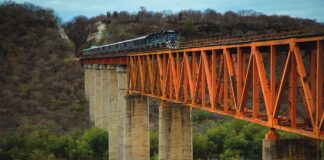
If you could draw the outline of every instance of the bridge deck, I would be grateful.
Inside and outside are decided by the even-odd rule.
[[[127,81],[129,94],[139,94],[171,102],[178,103],[220,114],[229,116],[265,126],[318,139],[324,139],[323,120],[324,122],[323,105],[323,50],[324,36],[314,35],[305,37],[286,38],[229,44],[222,44],[205,47],[196,47],[173,50],[166,50],[127,54]]]

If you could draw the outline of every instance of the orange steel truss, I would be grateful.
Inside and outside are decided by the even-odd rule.
[[[139,94],[171,102],[185,105],[232,117],[276,129],[324,140],[324,134],[323,123],[324,119],[323,108],[323,71],[324,63],[323,54],[324,36],[315,36],[313,37],[295,38],[264,41],[231,45],[224,45],[187,49],[128,54],[127,61],[127,84],[129,94]]]

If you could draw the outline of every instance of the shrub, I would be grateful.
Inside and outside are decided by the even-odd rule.
[[[158,155],[158,148],[159,150],[158,142],[159,144],[158,139],[159,141],[158,131],[150,131],[150,156],[153,157]]]
[[[80,139],[87,143],[94,154],[95,157],[103,157],[106,153],[108,150],[108,135],[107,131],[100,129],[96,128],[92,128],[84,132],[84,133]]]

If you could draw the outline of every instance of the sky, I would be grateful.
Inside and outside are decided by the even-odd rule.
[[[319,22],[324,22],[324,0],[12,0],[18,3],[30,2],[34,4],[53,9],[60,18],[64,21],[69,21],[74,17],[80,15],[91,17],[101,14],[106,14],[107,11],[127,11],[131,13],[137,12],[141,6],[145,7],[149,11],[157,11],[170,10],[174,13],[182,10],[191,9],[203,11],[208,8],[213,9],[219,12],[223,13],[230,10],[236,12],[242,10],[247,10],[251,9],[255,11],[264,13],[270,15],[276,14],[277,15],[288,15],[293,17],[297,17],[313,19]]]

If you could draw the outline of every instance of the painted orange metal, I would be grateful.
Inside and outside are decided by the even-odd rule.
[[[266,133],[265,138],[266,139],[270,140],[274,140],[279,139],[280,135],[276,132],[274,128],[270,128],[270,130]]]
[[[284,130],[288,132],[295,133],[309,137],[324,140],[323,117],[323,53],[324,36],[314,36],[312,37],[294,38],[264,41],[260,41],[249,43],[192,48],[127,54],[128,94],[139,94],[190,107],[199,108],[211,112],[229,116],[272,128],[266,136],[271,139],[279,138],[274,129]]]

